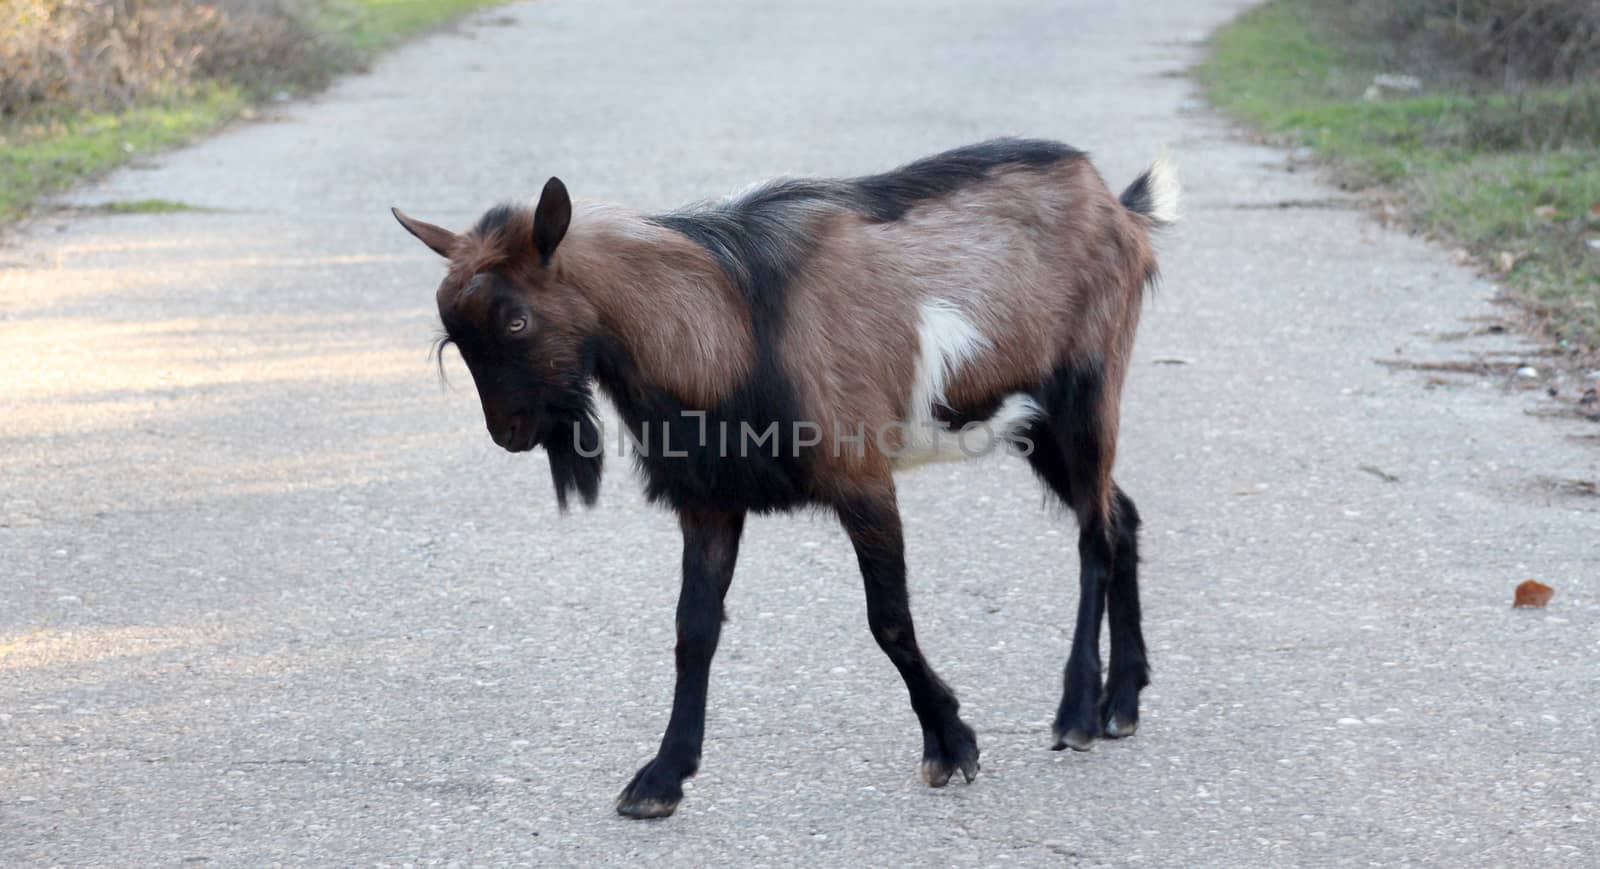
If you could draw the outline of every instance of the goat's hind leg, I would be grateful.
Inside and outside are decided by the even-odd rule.
[[[1108,618],[1110,633],[1110,659],[1102,710],[1103,733],[1110,738],[1122,738],[1133,735],[1138,725],[1139,691],[1149,683],[1149,670],[1142,631],[1138,581],[1138,533],[1140,518],[1133,501],[1119,488],[1114,488],[1111,521],[1114,556],[1107,592]]]
[[[1108,584],[1114,559],[1114,551],[1105,517],[1092,514],[1081,519],[1078,546],[1080,571],[1078,608],[1071,649],[1064,674],[1063,693],[1053,728],[1055,738],[1054,749],[1070,748],[1077,751],[1089,751],[1095,738],[1101,735],[1100,700],[1102,688],[1099,644]]]
[[[933,787],[943,787],[958,770],[968,783],[979,773],[979,752],[973,730],[958,718],[959,703],[951,689],[934,673],[917,644],[909,603],[901,524],[892,488],[877,497],[860,499],[839,506],[839,514],[856,550],[865,586],[869,625],[876,641],[900,673],[909,691],[911,704],[922,728],[924,749],[921,771],[925,782]]]
[[[656,757],[642,768],[617,798],[617,812],[632,818],[664,817],[672,814],[682,797],[682,781],[697,772],[702,751],[709,670],[719,637],[723,613],[723,599],[731,583],[744,519],[743,512],[683,511],[679,516],[684,538],[681,591],[677,609],[676,683],[671,716]]]
[[[1046,414],[1029,432],[1033,448],[1027,457],[1037,476],[1075,513],[1079,524],[1079,600],[1071,650],[1063,676],[1063,693],[1054,724],[1055,749],[1088,750],[1102,733],[1100,634],[1105,615],[1108,591],[1114,577],[1121,534],[1114,517],[1110,470],[1115,456],[1116,402],[1106,389],[1105,371],[1096,363],[1063,368],[1038,395]]]

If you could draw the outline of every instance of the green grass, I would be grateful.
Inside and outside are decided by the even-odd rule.
[[[500,3],[506,0],[340,0],[330,8],[323,25],[344,43],[360,54],[369,56],[373,53],[389,47],[408,36],[472,11]]]
[[[156,199],[119,200],[100,203],[87,209],[94,212],[113,215],[152,214],[166,214],[192,212],[208,212],[210,209],[175,200],[155,198]]]
[[[0,230],[24,216],[40,202],[86,178],[97,176],[138,156],[168,149],[220,128],[250,106],[250,96],[235,85],[214,83],[189,93],[169,95],[149,103],[117,112],[48,111],[29,117],[0,122]],[[355,64],[411,35],[466,13],[505,0],[336,0],[323,20],[328,32]],[[150,213],[164,208],[149,201],[129,209]]]
[[[1243,15],[1215,36],[1210,55],[1196,73],[1215,104],[1278,139],[1313,148],[1351,188],[1380,186],[1401,203],[1405,215],[1413,224],[1466,247],[1487,268],[1497,270],[1505,253],[1516,261],[1504,280],[1553,338],[1575,349],[1600,350],[1600,253],[1587,244],[1600,236],[1600,217],[1591,212],[1600,202],[1600,83],[1507,94],[1434,87],[1407,96],[1386,92],[1374,101],[1364,96],[1376,73],[1405,71],[1405,61],[1376,40],[1349,37],[1327,13],[1328,5],[1306,0],[1274,0]]]
[[[82,178],[102,173],[139,155],[171,147],[213,129],[237,116],[246,103],[236,88],[214,87],[199,93],[172,97],[157,103],[115,113],[83,113],[59,119],[37,119],[0,131],[0,227],[22,215],[41,198],[60,192]]]

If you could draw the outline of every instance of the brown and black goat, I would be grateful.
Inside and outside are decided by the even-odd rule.
[[[910,612],[893,470],[910,464],[1001,448],[1025,456],[1037,475],[1077,516],[1081,572],[1078,617],[1054,728],[1055,748],[1088,749],[1095,738],[1132,735],[1147,671],[1137,586],[1137,511],[1112,479],[1120,400],[1144,290],[1157,275],[1149,234],[1176,219],[1178,184],[1161,160],[1115,197],[1082,152],[1050,141],[1003,139],[952,150],[883,174],[844,180],[780,180],[717,203],[657,216],[571,200],[562,182],[551,178],[535,207],[498,206],[462,235],[394,212],[406,229],[450,262],[436,298],[447,341],[458,347],[477,387],[489,431],[497,445],[514,452],[544,447],[562,507],[572,491],[591,504],[598,493],[603,453],[591,386],[609,397],[633,440],[648,497],[676,510],[684,537],[673,709],[659,752],[619,795],[617,811],[635,818],[672,814],[701,756],[708,675],[746,514],[818,505],[835,510],[852,540],[864,578],[870,631],[904,679],[924,735],[923,778],[934,787],[978,772],[978,747],[954,696],[919,651]],[[1111,661],[1102,686],[1098,635],[1109,616]]]

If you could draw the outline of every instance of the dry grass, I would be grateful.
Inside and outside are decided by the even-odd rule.
[[[1600,4],[1592,0],[1361,0],[1345,8],[1353,25],[1393,45],[1414,62],[1422,60],[1436,72],[1452,74],[1462,83],[1474,83],[1503,89],[1529,84],[1574,84],[1600,75]]]
[[[0,0],[0,231],[52,194],[143,154],[171,147],[220,127],[268,94],[308,92],[399,40],[501,0]]]
[[[320,84],[337,66],[339,49],[315,27],[322,4],[316,0],[0,0],[0,68],[7,70],[0,82],[0,118],[25,118],[42,113],[54,115],[86,110],[115,110],[219,81],[252,90],[271,87]]]

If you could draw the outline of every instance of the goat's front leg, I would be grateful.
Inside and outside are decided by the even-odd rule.
[[[929,786],[943,787],[958,769],[969,783],[979,771],[977,744],[972,729],[959,719],[957,698],[928,664],[917,644],[909,603],[900,518],[892,488],[876,497],[860,499],[840,506],[839,514],[855,548],[865,585],[869,625],[874,637],[902,676],[923,732],[924,750],[921,773]]]
[[[709,669],[718,642],[723,614],[723,600],[732,580],[744,518],[744,512],[684,511],[679,514],[684,538],[681,591],[677,609],[676,684],[671,716],[656,757],[643,767],[617,798],[617,812],[630,818],[653,818],[671,815],[682,798],[681,782],[697,772],[702,750]]]

